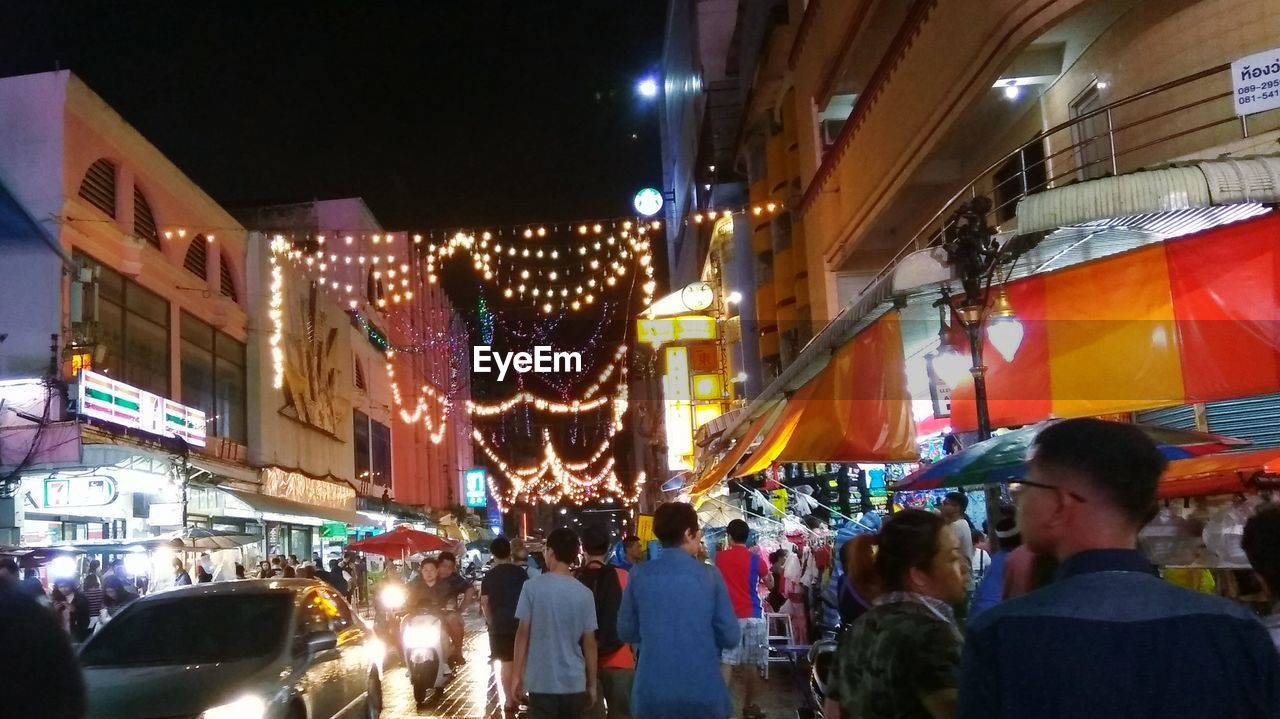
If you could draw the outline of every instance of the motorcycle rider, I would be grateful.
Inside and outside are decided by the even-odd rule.
[[[454,655],[449,660],[451,664],[465,664],[465,659],[461,652],[465,630],[464,613],[475,599],[476,590],[471,582],[456,573],[457,560],[452,552],[442,552],[437,559],[439,582],[442,586],[441,590],[441,599],[443,606],[447,611],[443,618],[444,625],[455,651]]]
[[[437,559],[429,557],[424,559],[421,563],[418,574],[408,584],[409,597],[408,604],[410,608],[436,611],[442,608],[444,596],[443,591],[445,585],[440,581]]]

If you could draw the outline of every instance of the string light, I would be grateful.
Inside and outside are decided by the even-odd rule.
[[[287,249],[287,241],[278,234],[271,243],[270,266],[271,282],[269,288],[270,295],[268,312],[272,327],[269,341],[273,365],[273,388],[278,389],[283,388],[285,374],[284,351],[282,346],[283,330],[283,271],[276,256]]]

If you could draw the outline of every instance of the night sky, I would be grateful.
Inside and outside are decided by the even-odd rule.
[[[643,185],[661,186],[656,106],[638,99],[633,86],[640,76],[658,71],[665,7],[661,0],[454,2],[74,2],[0,0],[0,77],[69,67],[225,207],[362,195],[385,228],[408,229],[607,217],[629,213],[633,193]]]

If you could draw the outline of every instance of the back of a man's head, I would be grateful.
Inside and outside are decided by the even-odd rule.
[[[611,537],[608,531],[598,525],[591,525],[584,529],[582,533],[582,548],[585,553],[590,556],[604,556],[608,552],[611,541]]]
[[[1246,522],[1241,543],[1243,549],[1255,573],[1265,582],[1267,590],[1273,599],[1280,597],[1280,505],[1273,504],[1264,507]]]
[[[697,514],[691,505],[683,502],[668,502],[658,507],[654,514],[653,521],[653,532],[664,547],[677,547],[682,545],[688,532],[696,533],[699,526]]]
[[[1079,478],[1095,490],[1112,509],[1138,528],[1150,520],[1155,509],[1156,488],[1167,462],[1153,441],[1135,425],[1092,419],[1071,419],[1052,424],[1037,435],[1030,453],[1031,461],[1041,468],[1063,470]]]
[[[749,525],[743,519],[734,519],[726,526],[726,533],[733,542],[740,545],[746,544],[750,533]]]
[[[501,536],[494,539],[490,545],[490,552],[495,559],[504,560],[510,558],[512,550],[511,542],[506,538]]]
[[[551,532],[545,543],[547,548],[560,563],[572,565],[576,560],[581,546],[578,537],[572,530],[565,528],[558,528]]]

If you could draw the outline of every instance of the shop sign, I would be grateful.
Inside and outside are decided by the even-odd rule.
[[[206,417],[202,411],[136,388],[89,370],[82,370],[79,376],[77,396],[77,413],[83,416],[157,435],[181,438],[191,446],[202,447],[206,446]]]
[[[653,515],[640,514],[637,518],[636,530],[636,534],[642,542],[647,543],[656,539],[653,529]]]
[[[1280,108],[1280,47],[1244,57],[1232,62],[1231,69],[1235,114],[1239,116],[1250,115]]]
[[[930,362],[928,366],[929,390],[932,403],[934,416],[939,419],[951,417],[951,398],[952,388],[937,375]]]
[[[472,508],[486,507],[487,503],[487,481],[485,469],[480,468],[474,468],[465,470],[463,478],[463,493],[465,506]]]
[[[323,538],[328,538],[345,539],[347,536],[347,525],[339,522],[324,522],[320,528],[320,536]]]
[[[328,481],[310,477],[299,472],[289,472],[276,467],[269,467],[262,470],[262,494],[308,504],[352,511],[356,509],[356,490],[348,484]]]
[[[104,506],[112,503],[118,496],[118,486],[115,480],[109,477],[59,477],[44,480],[43,508]]]

